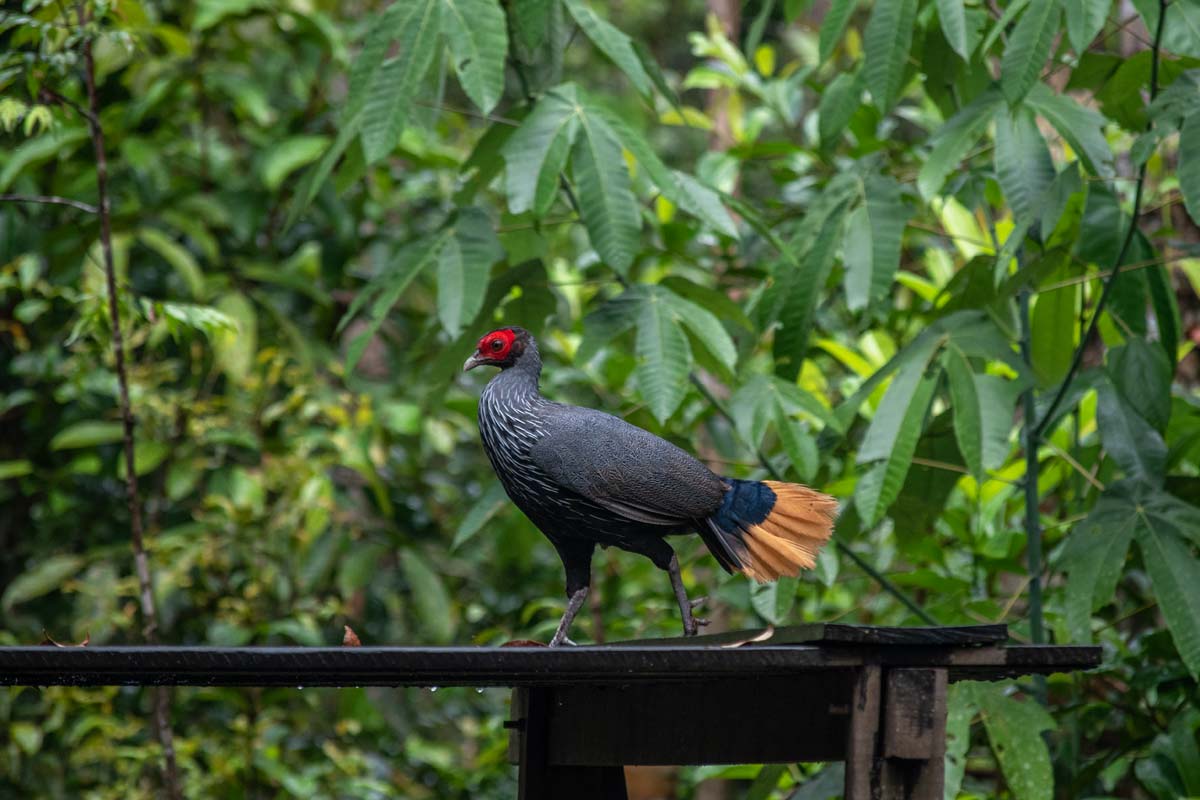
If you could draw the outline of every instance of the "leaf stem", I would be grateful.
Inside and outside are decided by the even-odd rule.
[[[1086,332],[1075,351],[1067,373],[1043,416],[1033,428],[1033,433],[1036,438],[1042,437],[1080,368],[1087,345],[1094,335],[1104,308],[1111,295],[1126,255],[1137,232],[1147,172],[1148,158],[1139,168],[1130,222],[1111,271],[1106,281]],[[1158,90],[1160,51],[1168,0],[1159,0],[1159,15],[1151,49],[1152,55],[1150,79],[1150,99],[1151,103],[1157,98]],[[1148,120],[1147,127],[1152,127],[1153,122]],[[1034,417],[1028,416],[1027,425]]]

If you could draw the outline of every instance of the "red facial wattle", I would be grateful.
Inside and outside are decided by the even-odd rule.
[[[487,334],[478,342],[478,355],[491,361],[502,361],[509,356],[516,335],[510,329],[500,329]]]

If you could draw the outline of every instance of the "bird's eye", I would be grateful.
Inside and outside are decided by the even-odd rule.
[[[503,346],[503,342],[498,339],[491,341],[490,346],[493,351],[497,351],[501,350]]]

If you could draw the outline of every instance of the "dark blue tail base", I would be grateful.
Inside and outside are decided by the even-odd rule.
[[[711,552],[725,570],[731,573],[740,571],[746,560],[747,550],[745,539],[748,528],[764,521],[770,514],[776,503],[776,495],[765,483],[758,481],[749,481],[726,478],[725,483],[729,487],[718,510],[704,521],[700,534]]]

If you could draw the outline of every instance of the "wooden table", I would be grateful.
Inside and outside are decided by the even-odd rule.
[[[1099,647],[1008,645],[1005,625],[925,628],[893,628],[820,624],[690,638],[549,649],[542,647],[241,647],[0,647],[0,685],[387,686],[514,686],[510,752],[518,767],[521,800],[611,800],[625,797],[623,765],[846,761],[846,800],[942,797],[947,683],[964,679],[989,680],[1092,668],[1100,663]]]

